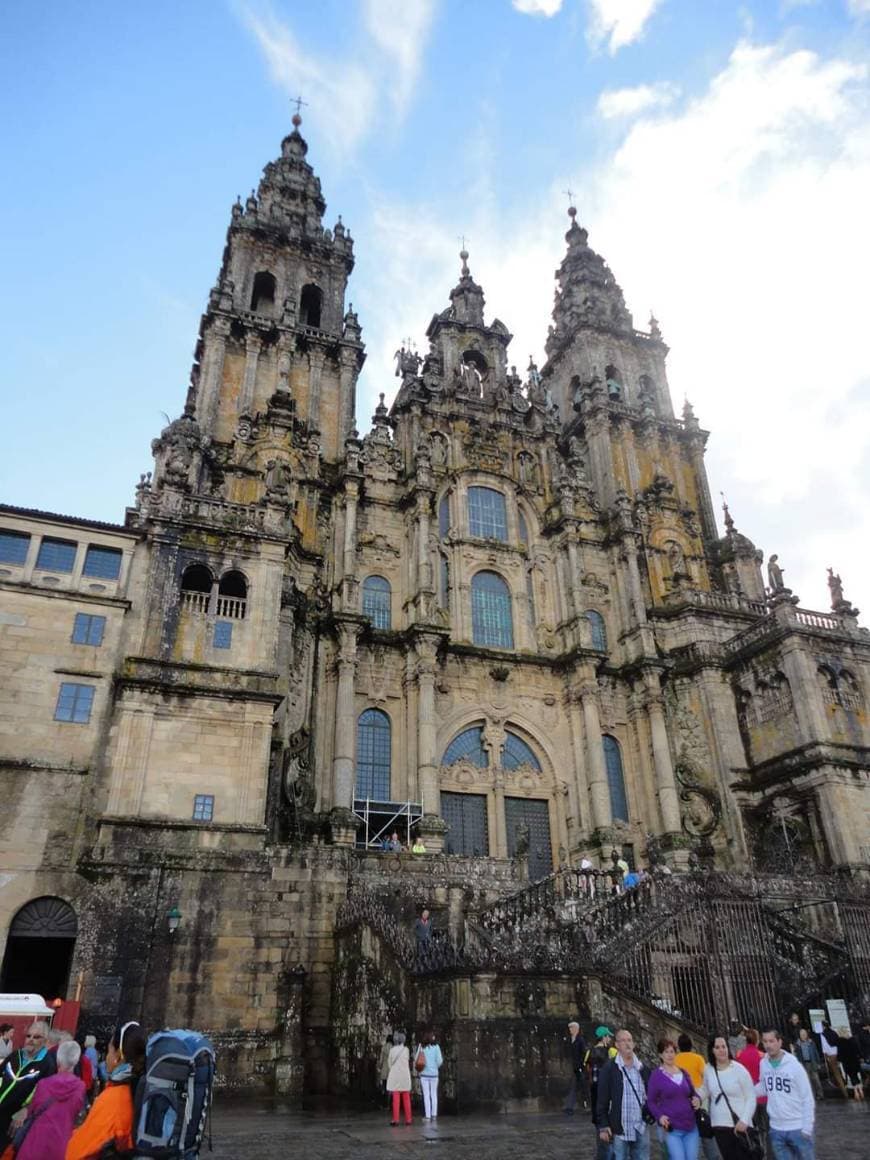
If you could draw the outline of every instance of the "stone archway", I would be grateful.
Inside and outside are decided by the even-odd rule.
[[[45,896],[27,902],[15,915],[10,926],[0,978],[0,989],[4,992],[41,994],[45,1000],[65,997],[78,930],[76,914],[70,905],[61,898]]]

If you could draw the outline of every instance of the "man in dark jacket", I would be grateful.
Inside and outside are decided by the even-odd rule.
[[[47,1042],[49,1029],[45,1022],[35,1021],[27,1030],[23,1047],[9,1054],[3,1064],[0,1079],[0,1148],[5,1147],[10,1124],[13,1117],[30,1099],[39,1080],[57,1072],[56,1058],[53,1052],[49,1052]]]
[[[646,1108],[646,1091],[650,1071],[635,1055],[633,1036],[624,1028],[617,1031],[615,1041],[618,1055],[603,1067],[599,1077],[595,1116],[600,1139],[605,1145],[612,1142],[615,1160],[649,1160],[649,1130],[643,1114],[649,1114]]]
[[[575,1108],[579,1086],[584,1106],[586,1105],[586,1079],[584,1069],[584,1062],[586,1054],[586,1044],[581,1032],[579,1023],[571,1020],[568,1024],[569,1037],[568,1042],[571,1064],[571,1082],[566,1097],[564,1111],[566,1115],[573,1115]]]

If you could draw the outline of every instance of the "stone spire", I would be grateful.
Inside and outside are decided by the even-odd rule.
[[[472,278],[468,264],[468,252],[464,245],[459,255],[462,263],[459,283],[450,293],[451,304],[450,317],[455,320],[467,324],[484,327],[484,297],[482,289]]]
[[[567,211],[572,222],[565,236],[568,250],[556,275],[558,286],[553,314],[554,324],[547,342],[547,354],[550,358],[584,326],[620,333],[631,333],[633,329],[632,317],[626,307],[622,291],[604,260],[588,246],[588,231],[577,224],[577,209],[573,205]]]

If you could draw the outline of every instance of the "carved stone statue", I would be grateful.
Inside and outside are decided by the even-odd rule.
[[[520,858],[528,856],[530,847],[530,833],[529,826],[524,822],[519,822],[515,828],[515,857]]]
[[[785,586],[783,576],[784,570],[778,565],[778,554],[772,554],[769,559],[768,564],[768,581],[771,591],[775,593],[785,591]]]
[[[831,594],[831,601],[832,607],[835,611],[844,601],[844,596],[841,577],[834,574],[832,566],[828,568],[828,584]]]

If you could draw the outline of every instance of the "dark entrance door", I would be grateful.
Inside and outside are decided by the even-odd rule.
[[[46,1000],[65,997],[77,932],[76,914],[64,900],[53,897],[43,897],[26,904],[15,916],[10,927],[0,979],[0,991],[11,993],[38,993]]]
[[[442,792],[440,796],[442,816],[450,828],[446,838],[445,848],[447,853],[480,856],[487,856],[489,852],[486,800],[484,795]]]
[[[549,806],[546,800],[506,797],[505,802],[506,828],[508,855],[514,858],[516,851],[518,828],[525,824],[529,832],[529,873],[530,881],[536,881],[552,872],[553,866],[549,819]]]

